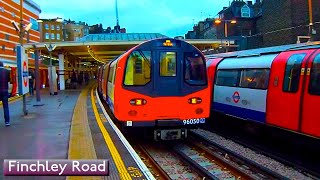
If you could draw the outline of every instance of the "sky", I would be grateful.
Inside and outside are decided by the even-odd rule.
[[[198,22],[207,18],[213,18],[217,17],[217,13],[224,7],[228,7],[231,0],[118,0],[118,8],[119,24],[121,28],[126,28],[127,33],[159,33],[170,37],[179,36],[183,36]],[[113,28],[116,24],[116,15],[115,0],[43,0],[32,0],[40,6],[41,10],[40,18],[53,18],[60,17],[64,19],[85,22],[89,25],[102,24],[104,29],[105,29],[109,26]]]

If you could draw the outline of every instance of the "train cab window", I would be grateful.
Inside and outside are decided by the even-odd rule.
[[[320,95],[320,54],[318,54],[315,58],[313,62],[310,76],[309,91],[310,94],[319,95]]]
[[[298,90],[300,77],[301,65],[302,61],[306,54],[295,54],[291,56],[290,57],[287,62],[285,72],[284,82],[283,87],[283,91],[286,92],[297,92]]]
[[[125,74],[124,85],[144,85],[151,81],[151,51],[143,51],[139,50],[137,51],[133,51],[129,56],[127,62]]]
[[[176,76],[176,52],[160,52],[160,76],[170,76],[168,77]]]
[[[267,89],[268,85],[269,75],[270,70],[268,69],[244,69],[242,72],[240,84],[240,87],[246,88],[259,89]]]
[[[185,79],[188,84],[193,85],[202,85],[206,84],[207,79],[206,78],[206,64],[205,59],[204,59],[197,53],[186,53],[185,56]]]
[[[240,73],[242,71],[235,69],[232,70],[230,69],[226,70],[218,70],[216,79],[216,83],[215,84],[219,86],[226,86],[233,87],[237,87],[239,83]]]

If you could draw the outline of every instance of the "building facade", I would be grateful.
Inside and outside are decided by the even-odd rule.
[[[215,19],[209,18],[208,18],[203,21],[197,22],[199,23],[193,26],[193,31],[188,31],[188,33],[184,35],[186,39],[217,39],[216,27],[213,26],[214,20]]]
[[[259,22],[262,26],[261,33],[264,47],[272,46],[297,43],[298,36],[309,36],[309,27],[310,13],[312,12],[313,28],[313,40],[320,40],[320,13],[319,9],[320,5],[320,0],[312,0],[312,11],[309,11],[309,5],[307,0],[270,0],[262,2],[263,15]],[[300,43],[301,42],[305,42],[309,39],[301,39]]]
[[[40,37],[41,42],[59,42],[63,41],[63,26],[62,22],[60,22],[48,20],[43,19],[39,24],[41,35],[41,39]]]
[[[229,7],[224,7],[218,14],[221,23],[217,24],[216,22],[215,26],[217,30],[217,39],[231,39],[237,41],[238,46],[237,50],[241,50],[255,48],[261,46],[261,40],[256,36],[257,32],[257,21],[261,18],[262,14],[262,4],[260,0],[253,1],[233,0]],[[232,23],[233,20],[236,23]]]
[[[254,34],[256,34],[256,27],[255,25],[256,19],[262,15],[261,3],[258,1],[254,5],[252,1],[248,1],[244,2],[243,0],[233,0],[230,6],[228,7],[224,7],[218,14],[221,21],[220,25],[219,23],[214,25],[217,27],[217,34],[218,38],[222,38],[236,36],[250,36]],[[237,21],[233,24],[230,22],[233,20]]]
[[[0,61],[4,62],[5,66],[16,66],[16,45],[19,44],[19,35],[11,21],[14,21],[19,27],[20,21],[20,10],[21,8],[19,0],[1,0],[0,7]],[[38,25],[37,20],[41,11],[40,7],[35,3],[31,0],[24,0],[23,7],[23,24],[25,28],[29,23],[33,23],[29,31],[25,33],[23,40],[24,43],[33,42],[40,42],[40,34]],[[32,54],[29,54],[30,59],[31,61]]]
[[[121,28],[120,25],[115,25],[113,30],[110,26],[105,29],[103,29],[103,25],[100,23],[101,24],[97,24],[90,26],[89,27],[89,34],[94,34],[111,33],[126,33],[126,28]]]
[[[77,22],[68,20],[67,22],[65,19],[63,27],[63,37],[64,41],[77,41],[81,38],[89,34],[89,26],[84,22]]]
[[[193,27],[193,31],[189,31],[186,35],[186,39],[207,39],[234,40],[238,44],[238,48],[231,48],[234,49],[241,50],[250,48],[258,46],[261,46],[260,38],[253,35],[257,34],[257,21],[262,15],[261,0],[251,1],[233,0],[228,7],[224,7],[217,15],[219,16],[216,18],[208,18],[204,21],[200,21],[198,24]],[[216,19],[220,20],[220,23],[215,23]],[[236,22],[231,24],[231,21]]]

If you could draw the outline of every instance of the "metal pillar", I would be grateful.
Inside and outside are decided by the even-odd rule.
[[[19,38],[21,47],[23,47],[23,40],[25,32],[23,25],[23,0],[20,0],[20,27]],[[26,96],[27,95],[23,94],[23,111],[24,115],[27,115],[28,113],[26,105]],[[24,58],[23,56],[22,58]]]
[[[64,65],[64,54],[59,54],[59,78],[60,86],[60,90],[65,90],[65,74],[64,70],[65,72]]]
[[[309,29],[308,36],[310,37],[309,41],[313,41],[313,22],[312,7],[312,0],[308,0],[309,12]]]
[[[35,55],[35,72],[36,88],[36,104],[33,106],[41,106],[45,104],[41,104],[40,90],[41,88],[40,76],[39,65],[39,50],[36,50],[34,51]]]
[[[49,76],[48,81],[49,79],[49,87],[50,95],[54,95],[53,81],[53,77],[52,68],[53,68],[52,61],[52,49],[48,49],[49,51],[49,59],[50,57],[48,71]],[[49,35],[50,41],[49,39],[50,43],[49,41],[50,44],[49,47],[51,47],[51,30],[50,31]],[[49,28],[50,30],[51,28],[50,26]]]
[[[78,64],[77,62],[78,66],[77,65],[78,72],[78,77],[80,73],[81,64],[81,60],[78,60]]]

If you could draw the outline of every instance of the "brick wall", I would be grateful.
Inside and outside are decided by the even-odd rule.
[[[297,39],[297,36],[307,36],[308,34],[309,15],[308,4],[308,0],[269,0],[263,2],[262,6],[263,12],[262,21],[258,22],[257,27],[259,27],[259,23],[262,23],[262,27],[263,39],[263,45],[264,47],[296,43]],[[317,10],[320,6],[320,0],[313,0],[313,22],[320,22],[320,12]],[[319,23],[316,23],[314,27],[318,34],[314,36],[314,40],[320,40],[319,35],[320,34]]]
[[[265,47],[278,45],[283,44],[291,44],[291,36],[292,38],[291,30],[283,30],[286,28],[291,27],[292,23],[291,12],[291,5],[290,0],[269,0],[267,1],[263,1],[262,5],[263,13],[262,17],[263,31],[262,30],[263,36],[263,43]]]

